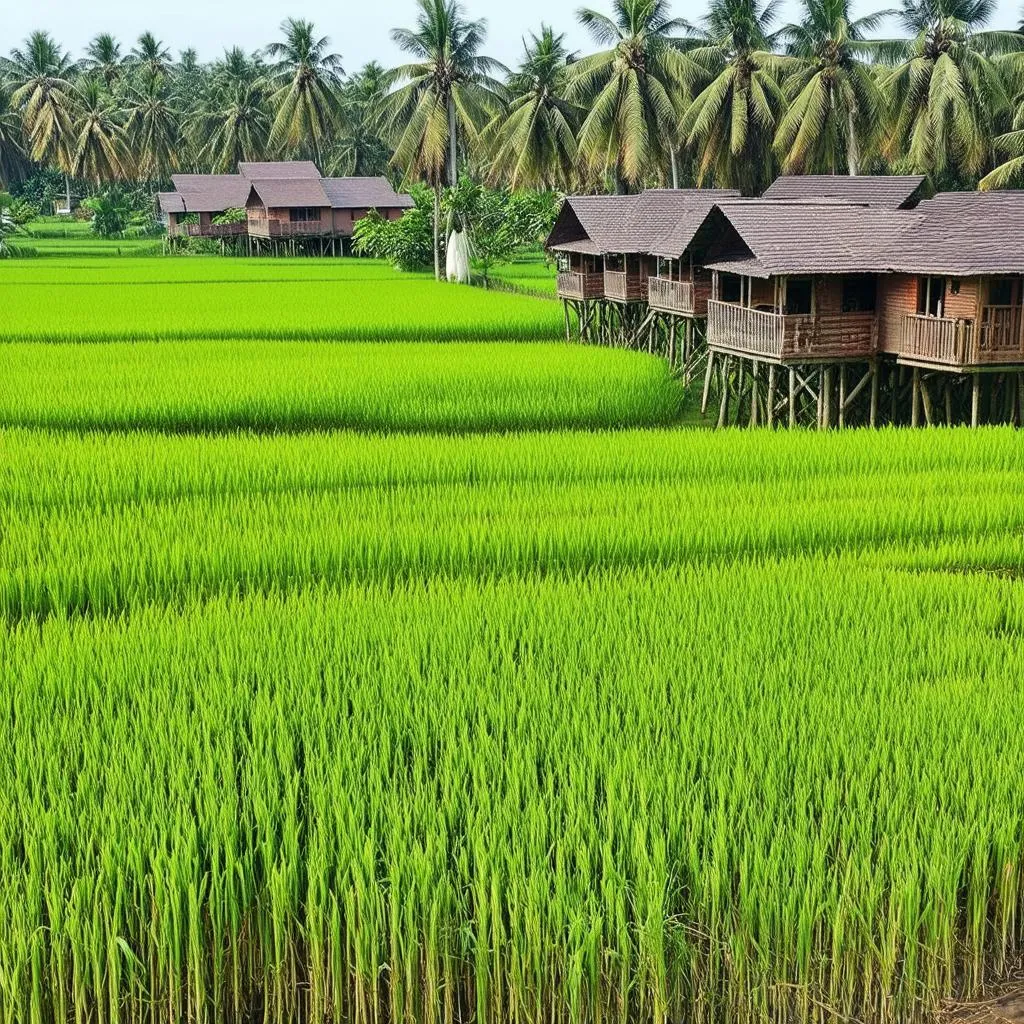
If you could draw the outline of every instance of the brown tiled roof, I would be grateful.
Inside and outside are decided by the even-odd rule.
[[[228,209],[244,206],[249,192],[249,181],[241,175],[189,174],[174,174],[172,180],[176,191],[182,198],[186,212],[221,212]]]
[[[251,182],[252,191],[266,208],[313,207],[327,207],[331,205],[321,183],[321,178],[284,178],[256,179]]]
[[[892,209],[905,208],[915,204],[918,192],[925,179],[921,175],[907,176],[788,175],[777,178],[764,194],[762,198],[770,200],[836,200]]]
[[[920,204],[915,211],[920,219],[914,230],[902,236],[899,245],[891,254],[891,267],[895,271],[966,276],[978,274],[1024,274],[1024,191],[977,193],[942,193]]]
[[[336,209],[378,209],[391,208],[406,209],[411,208],[415,205],[410,195],[397,193],[386,177],[344,177],[320,179],[322,186],[331,206]]]
[[[567,196],[549,240],[549,248],[569,250],[599,254],[630,251],[628,233],[631,215],[638,199],[636,195]]]
[[[240,162],[238,166],[239,172],[242,176],[251,180],[257,179],[314,178],[318,179],[322,176],[316,165],[310,161],[280,161],[276,162]]]
[[[676,259],[682,256],[692,242],[696,232],[714,205],[718,202],[739,197],[739,191],[726,189],[651,189],[641,194],[635,206],[628,230],[635,251]]]
[[[892,269],[893,260],[922,219],[917,211],[903,211],[897,214],[890,210],[839,203],[758,200],[721,202],[717,208],[734,231],[727,237],[721,236],[708,254],[707,267],[764,278],[778,274],[849,273],[887,272]]]
[[[159,192],[157,196],[160,210],[165,213],[185,213],[185,208],[183,198],[178,192]]]

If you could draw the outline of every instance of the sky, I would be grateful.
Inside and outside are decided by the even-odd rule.
[[[414,24],[414,0],[176,0],[172,3],[146,3],[141,0],[0,0],[0,51],[8,51],[34,29],[43,28],[55,35],[77,57],[96,32],[109,31],[122,40],[124,51],[141,32],[149,29],[175,52],[193,46],[203,61],[218,56],[227,45],[240,45],[249,51],[278,38],[280,22],[288,16],[313,20],[320,33],[330,37],[332,50],[342,55],[346,71],[353,71],[372,59],[389,66],[402,60],[389,37],[390,28]],[[520,54],[522,35],[546,22],[566,34],[571,48],[584,50],[590,46],[586,33],[575,24],[574,11],[583,4],[605,10],[611,6],[606,0],[462,0],[469,15],[488,20],[487,54],[507,64],[515,64]],[[997,25],[1017,26],[1020,0],[998,0]],[[690,20],[699,20],[704,5],[688,0],[677,0],[674,13]],[[855,3],[855,12],[897,5],[893,0],[880,0],[875,4]],[[797,0],[783,0],[782,21],[795,17]]]

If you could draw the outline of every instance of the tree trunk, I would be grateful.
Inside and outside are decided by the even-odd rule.
[[[672,189],[679,189],[678,178],[677,153],[675,146],[670,146],[671,175]]]
[[[71,209],[70,178],[66,172],[64,176],[65,183],[66,208],[69,214]]]
[[[852,108],[848,111],[848,171],[851,176],[859,174],[859,150],[855,124],[854,112]]]
[[[453,96],[449,95],[447,102],[449,137],[449,184],[455,187],[458,183],[457,172],[457,133],[456,110]]]
[[[441,281],[440,252],[440,183],[436,183],[433,190],[434,207],[433,220],[433,237],[435,280]]]

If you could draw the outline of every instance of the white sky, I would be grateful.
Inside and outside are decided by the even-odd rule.
[[[187,46],[195,47],[203,61],[219,55],[225,46],[239,44],[249,51],[277,38],[279,23],[289,15],[313,20],[321,34],[330,36],[333,51],[342,54],[346,71],[354,71],[373,58],[388,66],[401,60],[388,35],[392,26],[412,26],[415,8],[412,0],[172,0],[145,3],[140,0],[0,0],[0,50],[6,52],[36,28],[48,29],[77,57],[96,32],[109,31],[121,39],[125,52],[141,31],[150,30],[176,53]],[[489,31],[486,54],[513,65],[521,52],[521,36],[546,21],[566,34],[572,48],[584,49],[590,45],[586,33],[575,23],[574,12],[583,3],[603,10],[610,6],[602,0],[463,0],[470,16],[487,18]],[[1006,27],[1017,26],[1020,0],[999,0],[997,23]],[[675,14],[696,21],[704,6],[691,0],[677,0]],[[866,4],[861,0],[854,6],[858,12],[898,5],[892,0]],[[797,0],[783,0],[783,22],[796,15]]]

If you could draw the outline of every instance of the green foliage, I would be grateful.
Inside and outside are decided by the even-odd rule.
[[[241,223],[246,223],[248,216],[245,208],[230,208],[212,218],[212,223],[216,225],[223,225]]]
[[[376,211],[372,211],[356,223],[353,233],[354,250],[359,254],[387,261],[399,270],[412,271],[428,268],[433,260],[433,211],[431,191],[423,186],[413,186],[412,193],[416,205],[395,221],[386,220]]]

